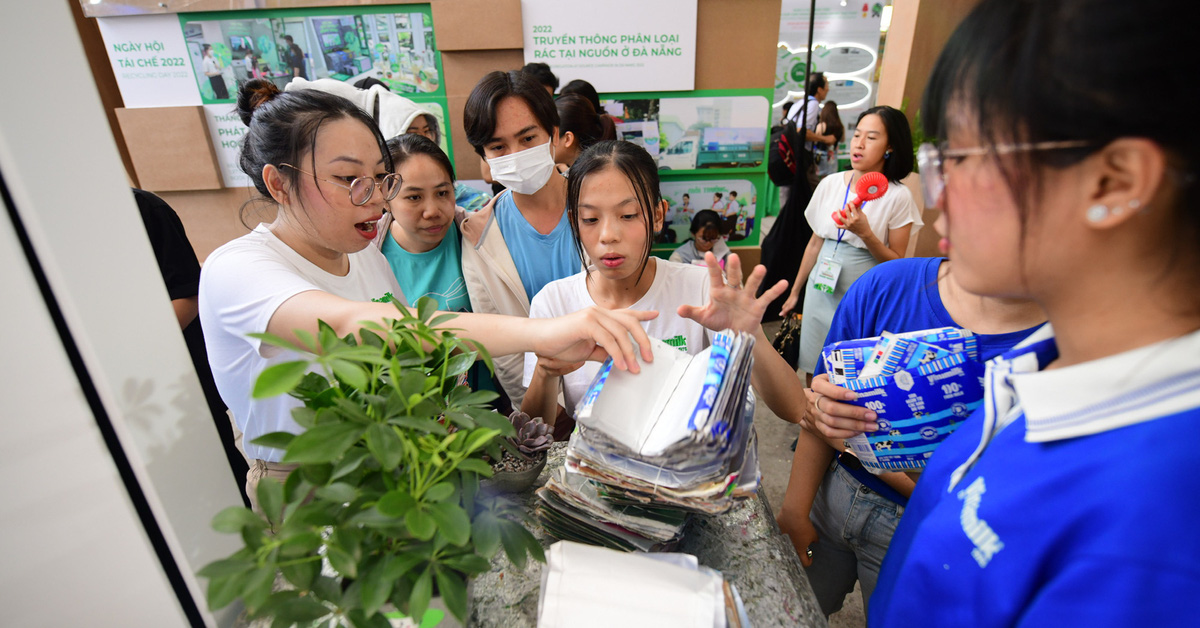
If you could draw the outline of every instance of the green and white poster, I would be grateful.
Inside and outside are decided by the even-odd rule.
[[[674,91],[692,90],[695,85],[695,67],[697,4],[694,0],[606,0],[602,3],[579,0],[521,0],[525,62],[545,62],[564,82],[575,79],[588,80],[599,92]]]
[[[97,24],[103,40],[126,108],[192,106],[201,104],[201,98],[192,69],[192,64],[187,59],[187,48],[180,31],[178,17],[170,14],[105,18],[97,18]]]

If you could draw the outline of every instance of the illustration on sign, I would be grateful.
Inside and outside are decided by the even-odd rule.
[[[657,159],[659,170],[693,170],[711,168],[752,168],[761,166],[764,161],[769,103],[760,96],[734,96],[728,97],[601,100],[605,112],[620,119],[617,129],[619,138],[639,144]]]
[[[327,78],[353,83],[368,79],[378,79],[396,93],[437,93],[441,87],[440,60],[435,46],[431,19],[424,12],[409,13],[349,15],[321,15],[227,19],[211,19],[195,15],[182,15],[183,33],[200,92],[205,102],[231,102],[240,84],[253,78],[267,78],[282,88],[295,76],[312,80]]]
[[[743,179],[723,180],[663,181],[660,186],[661,193],[668,206],[663,229],[656,238],[656,243],[682,243],[691,238],[690,225],[697,211],[711,209],[721,216],[724,223],[721,231],[731,243],[747,239],[753,232],[758,199],[756,186],[751,181]]]

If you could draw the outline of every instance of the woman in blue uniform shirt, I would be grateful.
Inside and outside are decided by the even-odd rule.
[[[928,197],[947,213],[949,254],[960,285],[976,294],[1033,299],[1044,308],[1050,323],[989,364],[984,407],[940,446],[919,482],[890,545],[870,607],[872,626],[1155,625],[1187,622],[1200,581],[1200,537],[1192,528],[1200,518],[1200,502],[1183,494],[1171,479],[1189,477],[1197,460],[1190,430],[1200,421],[1200,192],[1197,188],[1200,125],[1194,121],[1195,76],[1161,61],[1189,56],[1200,5],[1159,0],[1133,3],[1122,0],[983,0],[953,34],[933,72],[922,109],[927,135],[946,141],[921,148],[921,173]],[[839,438],[875,425],[855,420],[830,390],[817,419],[826,435]],[[1136,90],[1112,77],[1137,77]]]

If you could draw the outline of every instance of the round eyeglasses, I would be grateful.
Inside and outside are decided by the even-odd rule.
[[[393,200],[399,193],[402,182],[401,176],[396,173],[388,173],[380,179],[373,177],[357,177],[348,185],[343,182],[322,178],[287,163],[280,164],[307,175],[312,176],[316,179],[330,183],[348,190],[350,202],[356,206],[363,206],[370,200],[376,187],[379,187],[385,201]]]
[[[1069,140],[1032,143],[1003,144],[959,149],[949,149],[929,143],[923,143],[919,147],[916,155],[925,203],[927,208],[935,206],[945,189],[944,160],[978,155],[993,154],[1000,155],[1024,152],[1083,148],[1093,146],[1094,142],[1083,140]]]

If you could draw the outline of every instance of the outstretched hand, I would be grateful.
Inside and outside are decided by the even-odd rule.
[[[573,363],[585,361],[602,361],[611,356],[617,369],[636,373],[640,370],[636,356],[639,352],[643,362],[651,362],[653,358],[648,337],[640,323],[654,318],[659,314],[655,311],[619,310],[607,310],[596,307],[590,307],[565,316],[546,319],[528,319],[538,325],[538,339],[533,352],[541,358],[552,358],[561,363]]]
[[[760,328],[762,318],[769,304],[787,289],[787,281],[782,279],[760,296],[755,295],[766,273],[765,266],[757,265],[747,279],[745,285],[741,286],[742,272],[740,260],[736,254],[730,254],[726,264],[729,279],[727,283],[713,253],[707,252],[705,258],[710,280],[709,303],[701,307],[683,304],[676,310],[679,316],[691,319],[711,330],[718,331],[725,329],[753,333]]]

